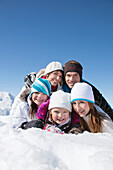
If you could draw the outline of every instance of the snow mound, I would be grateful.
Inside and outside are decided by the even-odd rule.
[[[0,125],[0,164],[3,170],[26,170],[24,169],[31,170],[113,170],[113,134],[102,133],[94,134],[87,132],[78,135],[70,134],[57,134],[41,130],[42,129],[35,128],[27,129],[29,130],[15,129],[11,128],[10,124],[6,123],[4,118],[4,122]],[[10,121],[10,115],[8,116]],[[0,116],[1,118],[5,116]]]
[[[0,115],[9,115],[12,105],[14,101],[14,98],[10,93],[6,92],[0,92]]]

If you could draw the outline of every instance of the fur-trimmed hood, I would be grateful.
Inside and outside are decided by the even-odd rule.
[[[30,94],[31,90],[30,88],[27,88],[22,91],[21,92],[19,96],[19,98],[23,101],[27,102],[27,99]]]

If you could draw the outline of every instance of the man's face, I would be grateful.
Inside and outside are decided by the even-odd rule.
[[[80,82],[80,75],[76,72],[67,72],[65,78],[66,84],[70,87],[68,88],[72,88],[73,87],[75,83]]]

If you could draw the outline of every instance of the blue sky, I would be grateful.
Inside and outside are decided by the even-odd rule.
[[[24,76],[33,71],[37,72],[42,68],[46,67],[47,64],[52,61],[60,61],[64,65],[67,61],[71,60],[75,60],[81,63],[83,67],[83,78],[87,80],[95,86],[103,95],[113,108],[113,0],[0,0],[0,69],[0,91],[7,91],[16,96],[19,92],[24,84]]]

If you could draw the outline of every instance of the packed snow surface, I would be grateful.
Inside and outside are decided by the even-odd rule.
[[[77,135],[71,134],[57,134],[49,132],[36,128],[32,128],[27,130],[17,129],[12,128],[11,123],[11,119],[9,113],[13,101],[13,97],[7,92],[1,93],[0,91],[0,169],[3,170],[113,170],[113,134],[102,133],[94,134],[86,132],[82,134]]]
[[[2,167],[2,170],[26,170],[24,169],[31,170],[113,170],[113,134],[102,133],[94,134],[86,132],[82,134],[77,135],[71,134],[57,134],[49,132],[36,128],[32,128],[27,130],[17,129],[17,130],[12,128],[10,122],[10,116],[0,116],[0,121],[1,119],[0,126],[0,167]]]

